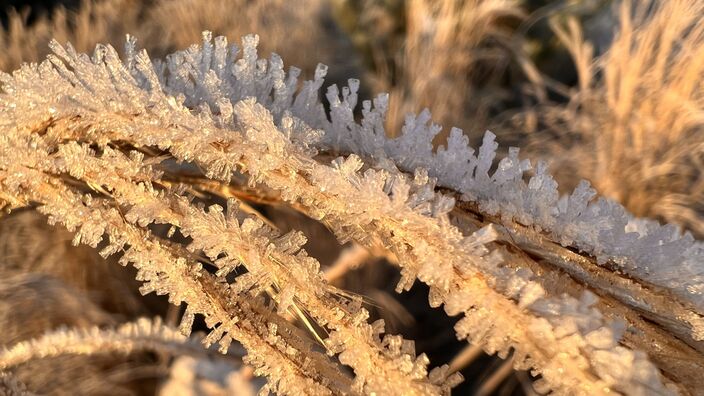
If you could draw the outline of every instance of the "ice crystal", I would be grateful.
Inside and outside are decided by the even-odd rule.
[[[555,240],[566,246],[573,246],[595,256],[600,263],[612,262],[630,275],[670,290],[684,299],[696,305],[700,311],[704,308],[704,246],[688,233],[682,234],[677,227],[634,218],[618,203],[599,197],[586,181],[582,181],[572,194],[559,199],[557,184],[547,171],[545,164],[539,162],[534,173],[526,182],[526,173],[533,168],[528,160],[518,160],[518,148],[511,148],[508,156],[500,161],[495,171],[491,171],[498,146],[492,133],[487,131],[477,155],[459,129],[453,129],[445,146],[434,152],[431,143],[440,128],[430,121],[429,113],[424,112],[417,117],[409,116],[400,136],[392,139],[380,139],[383,133],[371,134],[365,117],[359,124],[350,119],[332,118],[331,124],[319,118],[317,126],[326,130],[325,147],[350,151],[375,158],[384,157],[392,159],[403,169],[411,171],[420,167],[428,170],[429,174],[437,179],[439,185],[452,188],[463,194],[462,199],[479,203],[482,210],[549,232]],[[343,101],[337,105],[343,107],[352,105]],[[636,232],[631,225],[636,222],[640,224]]]

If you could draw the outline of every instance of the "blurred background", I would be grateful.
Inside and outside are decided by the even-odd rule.
[[[399,133],[406,115],[429,109],[435,122],[445,127],[435,143],[442,146],[451,126],[461,128],[476,147],[487,128],[497,134],[504,151],[510,146],[521,147],[523,157],[546,161],[566,194],[582,179],[588,179],[601,194],[619,201],[636,215],[675,224],[700,239],[704,233],[704,179],[701,172],[704,159],[704,28],[702,0],[688,0],[623,2],[616,0],[330,0],[110,0],[0,1],[0,71],[11,72],[25,62],[38,62],[47,56],[49,39],[72,43],[80,52],[90,52],[96,43],[110,43],[120,51],[127,33],[136,37],[153,59],[200,42],[203,29],[227,37],[232,44],[248,33],[260,34],[259,56],[279,53],[286,64],[301,67],[304,78],[311,78],[318,62],[329,65],[327,84],[346,84],[348,77],[361,79],[361,99],[370,99],[382,92],[390,93],[387,133]],[[43,217],[27,209],[0,218],[0,348],[60,326],[114,325],[140,316],[163,316],[168,323],[178,323],[179,308],[169,308],[163,298],[138,296],[132,272],[100,257],[89,248],[73,247],[68,231],[48,227]],[[380,252],[366,252],[355,246],[340,246],[324,227],[287,208],[252,204],[282,230],[300,229],[309,236],[308,251],[326,266],[346,269],[332,280],[344,289],[369,297],[372,314],[386,320],[388,331],[416,340],[417,351],[428,353],[432,366],[449,364],[466,378],[455,394],[532,394],[531,376],[454,339],[453,319],[427,305],[427,290],[420,284],[401,296],[392,292],[399,274]],[[134,356],[64,357],[31,362],[13,373],[33,392],[52,394],[246,394],[257,390],[252,374],[232,361],[213,358],[171,358],[154,354]]]

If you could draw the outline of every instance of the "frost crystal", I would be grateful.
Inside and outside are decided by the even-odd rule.
[[[431,143],[440,128],[431,122],[429,114],[425,112],[417,117],[409,116],[400,136],[392,139],[377,139],[382,133],[370,135],[365,118],[359,123],[333,118],[331,124],[322,119],[316,126],[325,130],[324,147],[353,152],[374,158],[390,158],[402,168],[411,171],[420,167],[428,170],[429,174],[437,179],[439,185],[452,188],[463,194],[463,199],[480,203],[481,210],[549,232],[555,240],[566,246],[572,246],[595,256],[600,263],[612,262],[630,275],[669,290],[695,305],[700,310],[704,310],[704,245],[672,225],[661,225],[654,221],[634,218],[618,203],[599,197],[586,181],[582,181],[572,194],[560,199],[555,181],[549,174],[544,163],[539,162],[533,176],[526,183],[525,174],[531,167],[530,161],[518,159],[518,148],[511,148],[508,156],[500,161],[496,170],[491,171],[498,146],[492,133],[487,131],[477,156],[460,130],[453,128],[445,146],[433,152]],[[345,121],[344,127],[338,124]]]

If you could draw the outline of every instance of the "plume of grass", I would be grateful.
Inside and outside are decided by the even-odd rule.
[[[561,156],[580,166],[571,166],[583,177],[591,180],[601,193],[623,203],[635,215],[652,217],[677,224],[701,237],[704,233],[704,181],[701,170],[704,153],[704,98],[701,94],[704,77],[704,23],[699,16],[704,10],[703,1],[670,1],[622,2],[619,11],[619,24],[616,36],[608,51],[598,59],[594,59],[592,46],[583,39],[581,28],[574,19],[564,24],[553,22],[554,30],[572,55],[578,72],[579,82],[571,97],[569,105],[547,110],[545,116],[559,119],[557,127],[565,130],[559,134],[564,152],[556,151],[554,156]]]
[[[109,315],[98,307],[86,293],[46,274],[5,272],[0,287],[0,327],[4,330],[0,334],[0,349],[5,350],[12,346],[40,338],[46,333],[62,328],[70,328],[81,331],[97,326],[116,326],[118,317]],[[135,374],[139,372],[138,378],[149,378],[157,367],[153,360],[140,354],[135,354],[128,357],[111,354],[89,356],[65,355],[33,360],[7,369],[9,374],[25,384],[31,391],[41,394],[50,393],[60,395],[105,395],[110,394],[131,395],[138,389],[144,389],[144,385],[134,380]],[[119,373],[128,374],[120,377]]]
[[[6,273],[0,284],[0,327],[4,330],[0,336],[0,345],[7,346],[40,335],[46,331],[61,326],[84,327],[113,324],[115,320],[89,300],[87,295],[69,287],[57,279],[44,275],[28,273],[19,273],[11,275]]]
[[[0,254],[4,263],[0,268],[0,275],[4,279],[10,279],[21,273],[28,273],[45,275],[63,283],[66,289],[73,289],[82,293],[106,312],[131,317],[146,313],[147,306],[139,298],[132,275],[100,257],[94,250],[84,246],[73,246],[71,242],[73,235],[65,230],[58,228],[47,228],[45,217],[32,210],[18,210],[0,220]],[[45,287],[38,285],[32,289],[40,293],[42,289],[53,290],[52,283],[48,281]],[[7,294],[8,298],[15,294],[22,295],[17,289]],[[59,301],[61,293],[57,293],[51,300]],[[90,316],[91,309],[86,308],[86,315]],[[42,300],[44,296],[38,296],[37,301]],[[18,281],[17,286],[27,283]]]
[[[68,354],[79,355],[91,355],[105,353],[113,353],[128,354],[141,350],[164,351],[171,353],[189,351],[189,347],[196,353],[202,353],[202,348],[191,348],[195,341],[189,340],[177,330],[164,326],[158,318],[152,320],[141,318],[134,322],[125,323],[114,329],[102,329],[98,327],[88,328],[62,328],[45,334],[40,337],[14,344],[0,353],[0,366],[4,371],[32,360]]]
[[[151,22],[140,31],[130,32],[151,45],[150,52],[164,55],[179,49],[186,48],[200,39],[202,31],[209,30],[216,34],[235,39],[254,31],[266,31],[270,38],[262,49],[265,53],[277,52],[308,72],[314,70],[317,61],[324,61],[334,65],[335,46],[340,44],[332,40],[324,40],[325,35],[335,37],[335,31],[327,32],[319,21],[326,17],[326,3],[322,0],[277,0],[264,3],[245,0],[217,0],[205,2],[194,0],[160,0],[147,10],[146,19]],[[312,40],[321,45],[308,45]]]
[[[50,14],[42,15],[30,25],[27,21],[29,10],[18,10],[10,9],[8,13],[8,29],[0,29],[0,46],[3,50],[3,55],[0,59],[0,70],[8,71],[17,68],[24,62],[36,62],[46,57],[49,51],[45,44],[51,39],[55,38],[72,42],[80,51],[87,51],[94,47],[97,42],[117,42],[122,41],[126,33],[136,31],[140,26],[140,15],[143,9],[142,2],[131,0],[110,0],[94,1],[84,0],[76,10],[68,10],[59,4]],[[119,18],[114,17],[119,14]]]
[[[393,74],[382,78],[388,85],[375,87],[390,94],[387,123],[388,131],[399,131],[407,114],[415,113],[424,108],[431,109],[439,123],[445,125],[460,125],[469,129],[478,129],[488,125],[489,108],[495,103],[500,88],[496,85],[492,86],[492,95],[477,95],[479,91],[489,85],[491,73],[484,65],[507,65],[509,54],[506,50],[509,34],[505,21],[522,17],[522,12],[517,3],[511,0],[479,0],[457,1],[447,0],[437,1],[413,0],[405,3],[405,32],[399,54],[393,59],[394,69]]]
[[[81,0],[75,10],[67,9],[59,4],[49,13],[41,15],[29,25],[27,9],[8,10],[8,29],[0,29],[0,47],[5,50],[0,60],[0,70],[9,71],[16,69],[24,62],[38,62],[49,54],[46,43],[53,38],[61,42],[71,42],[78,51],[88,52],[98,43],[122,43],[127,32],[144,39],[150,54],[158,56],[164,56],[178,49],[185,48],[198,40],[202,31],[209,30],[221,35],[235,39],[253,31],[267,31],[269,38],[261,49],[267,52],[277,51],[307,72],[312,72],[319,61],[336,66],[334,72],[342,82],[348,75],[358,72],[359,66],[354,56],[349,56],[353,51],[350,43],[332,21],[328,3],[324,0],[297,0],[291,1],[277,0],[264,3],[245,0],[216,0],[210,1],[186,0],[162,0],[146,2],[131,0]],[[305,26],[305,29],[292,29],[291,26]]]

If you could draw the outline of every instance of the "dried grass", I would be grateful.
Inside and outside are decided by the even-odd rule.
[[[540,144],[548,144],[552,149],[542,153],[593,183],[601,193],[623,203],[635,215],[653,217],[669,223],[677,223],[701,237],[704,233],[704,178],[701,171],[704,164],[704,96],[702,92],[704,77],[704,21],[700,17],[704,11],[704,1],[673,0],[669,1],[651,1],[634,4],[626,0],[620,7],[618,32],[610,48],[602,57],[594,58],[592,46],[584,40],[580,25],[573,18],[565,24],[552,23],[557,36],[572,54],[579,75],[578,86],[573,90],[568,105],[538,109],[552,127],[552,141],[543,141],[544,133],[533,137]]]
[[[50,16],[42,15],[30,25],[27,22],[29,9],[19,10],[10,9],[8,15],[8,28],[0,31],[0,48],[4,49],[0,61],[0,70],[9,71],[16,69],[24,62],[38,62],[50,52],[47,44],[50,39],[55,38],[63,42],[71,41],[79,51],[91,51],[98,42],[120,42],[124,40],[125,34],[138,31],[142,25],[139,20],[142,9],[142,2],[135,0],[106,0],[97,2],[83,1],[77,10],[69,10],[61,6],[56,7]]]
[[[471,0],[465,1],[443,0],[439,1],[413,0],[405,3],[405,34],[401,51],[394,59],[395,76],[386,76],[376,77],[390,85],[377,84],[376,90],[390,93],[390,106],[387,119],[387,131],[399,131],[407,113],[417,113],[424,108],[430,109],[437,123],[447,126],[462,126],[469,132],[481,132],[488,124],[489,109],[503,94],[498,84],[488,82],[509,63],[510,52],[508,48],[510,30],[501,22],[522,17],[522,12],[514,0]],[[441,141],[447,136],[448,129],[437,138]]]
[[[95,326],[115,325],[117,319],[101,309],[83,293],[50,276],[30,273],[19,273],[13,276],[4,271],[0,287],[0,348],[7,348],[19,342],[38,338],[48,331],[63,327],[68,327],[80,329]],[[101,356],[62,356],[46,359],[35,359],[12,369],[12,376],[32,391],[40,394],[63,395],[131,395],[143,386],[136,382],[130,382],[131,378],[114,378],[113,374],[131,368],[135,375],[146,364],[153,366],[149,359],[140,358],[130,359],[113,355]]]

